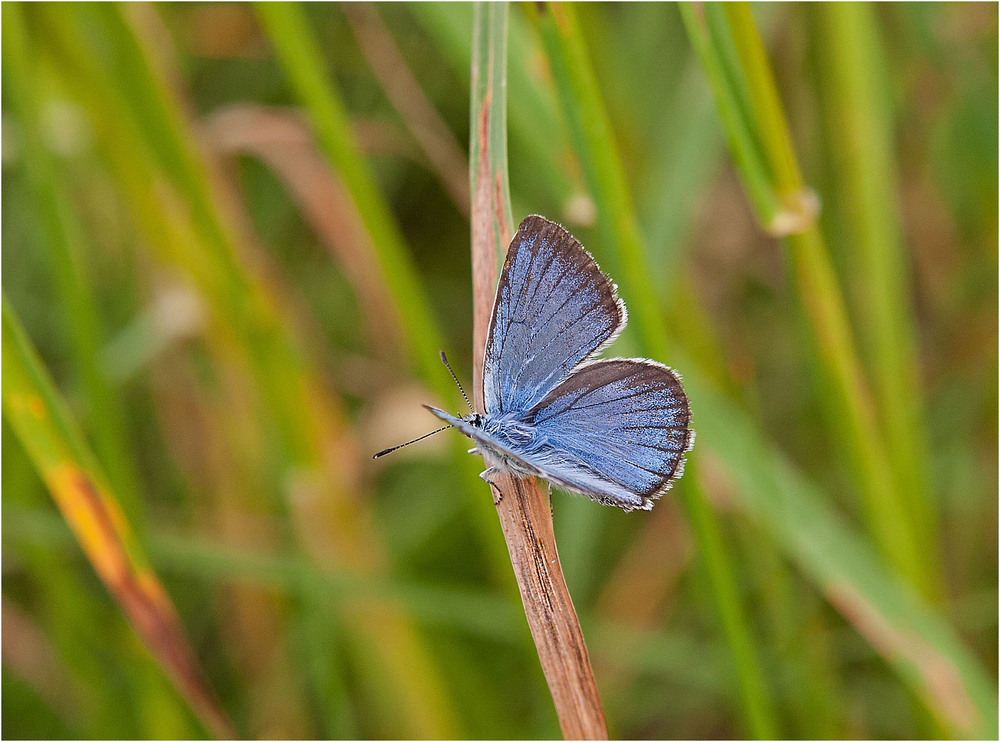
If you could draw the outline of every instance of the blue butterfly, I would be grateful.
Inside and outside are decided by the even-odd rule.
[[[430,406],[428,410],[472,439],[476,445],[470,452],[482,455],[488,467],[480,476],[492,484],[494,475],[503,471],[518,477],[539,476],[562,488],[623,509],[649,509],[683,472],[684,454],[692,448],[695,436],[691,429],[689,404],[678,374],[664,365],[645,359],[595,359],[624,329],[628,315],[615,285],[578,241],[561,226],[535,214],[523,220],[510,245],[498,285],[485,350],[483,375],[485,411],[460,418]]]

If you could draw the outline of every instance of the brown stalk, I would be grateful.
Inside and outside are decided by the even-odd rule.
[[[385,354],[387,349],[398,348],[401,330],[385,283],[379,275],[366,230],[345,188],[323,159],[307,121],[293,110],[249,104],[234,104],[214,111],[205,121],[205,133],[212,150],[225,155],[248,153],[264,162],[288,190],[302,214],[350,280],[364,309],[360,318],[367,326],[366,337],[379,340],[370,349],[375,354]]]
[[[581,627],[561,568],[555,541],[549,496],[536,479],[518,479],[505,475],[495,478],[501,496],[497,511],[530,629],[551,694],[564,738],[568,739],[608,739],[606,721]],[[491,89],[495,64],[503,64],[503,50],[490,48],[489,69],[482,69],[473,54],[472,90],[485,80],[487,88],[475,113],[476,126],[472,135],[478,139],[472,149],[479,157],[473,165],[471,235],[474,306],[474,398],[477,409],[484,410],[483,387],[483,354],[497,281],[497,249],[507,245],[511,237],[505,181],[501,173],[491,171],[491,126],[504,126],[503,109],[493,110],[493,105],[503,106],[504,90]]]
[[[442,186],[462,213],[469,214],[469,196],[466,187],[467,159],[447,124],[429,101],[396,45],[390,32],[383,22],[375,6],[367,3],[345,3],[341,7],[358,41],[361,50],[393,106],[403,119],[423,152]]]
[[[294,535],[294,548],[324,569],[336,567],[366,578],[386,571],[387,558],[370,518],[354,434],[346,421],[340,398],[324,383],[312,360],[313,348],[304,349],[298,314],[287,309],[295,303],[295,293],[283,289],[279,273],[270,268],[264,251],[256,249],[252,226],[243,206],[215,159],[206,154],[201,141],[192,147],[192,158],[211,187],[204,197],[212,210],[219,212],[220,255],[231,249],[239,258],[233,260],[247,296],[253,300],[263,322],[258,336],[277,351],[270,366],[253,359],[258,373],[271,373],[271,380],[282,379],[288,387],[280,391],[287,404],[275,404],[262,376],[252,380],[279,429],[275,435],[286,452],[282,484]],[[418,737],[441,738],[454,737],[455,717],[432,658],[421,637],[398,609],[366,599],[344,607],[347,625],[356,626],[364,653],[374,652],[379,662],[362,670],[394,696],[397,714],[380,718],[387,736],[400,736],[401,731]],[[182,126],[192,126],[183,85],[171,63],[173,50],[155,8],[128,5],[126,17],[143,46],[146,61],[176,107],[184,113]],[[216,302],[223,322],[237,327],[239,322],[228,308]]]
[[[529,626],[552,697],[563,734],[566,739],[608,739],[606,721],[579,620],[562,571],[555,540],[549,495],[536,479],[519,479],[504,475],[497,478],[496,486],[502,494],[497,510]],[[474,272],[493,264],[493,240],[483,227],[485,219],[492,222],[492,213],[479,217],[474,207],[472,251],[482,257],[473,260]],[[493,291],[476,290],[474,298],[474,337],[485,337],[493,302]],[[474,388],[476,408],[483,410],[481,359],[475,373],[478,382]],[[474,287],[496,282],[481,276],[474,276]]]
[[[166,434],[162,437],[191,487],[198,512],[194,522],[205,524],[205,537],[227,548],[261,553],[280,549],[281,539],[275,519],[257,514],[261,499],[244,483],[253,479],[252,463],[260,460],[252,406],[253,392],[236,373],[221,374],[218,385],[206,386],[187,354],[175,349],[150,366],[155,414]],[[226,617],[221,640],[246,679],[248,712],[244,725],[247,739],[304,738],[310,731],[305,693],[280,623],[290,608],[289,598],[264,587],[237,580],[220,586],[220,609]]]

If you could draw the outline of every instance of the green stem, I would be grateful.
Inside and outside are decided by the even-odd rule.
[[[211,309],[208,336],[240,359],[239,368],[251,376],[262,419],[265,483],[260,492],[276,495],[275,505],[293,525],[289,536],[302,551],[322,560],[304,529],[292,518],[309,498],[295,497],[298,492],[321,488],[322,515],[337,559],[361,573],[377,573],[386,568],[383,548],[367,517],[357,461],[357,447],[338,397],[331,393],[305,348],[286,304],[263,277],[241,262],[249,246],[241,243],[220,183],[199,149],[162,59],[144,39],[145,23],[156,24],[153,8],[113,6],[61,7],[57,10],[40,9],[54,33],[63,68],[74,70],[69,82],[92,112],[116,167],[126,197],[137,204],[136,213],[150,243],[167,251],[167,257],[198,286]],[[427,736],[449,736],[456,721],[432,659],[421,638],[398,616],[360,610],[351,618],[368,659],[377,659],[364,669],[400,712],[389,722]],[[87,52],[82,30],[84,26],[115,38],[113,67],[123,82],[112,86],[105,63]],[[305,668],[324,667],[321,677],[309,677],[321,699],[338,688],[332,656],[321,652]],[[308,646],[323,644],[324,626],[314,605],[301,606]],[[222,364],[233,366],[229,355]]]
[[[928,595],[934,593],[929,556],[920,548],[905,497],[901,493],[893,473],[871,395],[859,361],[841,293],[823,239],[815,219],[815,204],[804,187],[764,48],[747,4],[725,5],[725,19],[742,68],[751,108],[745,120],[732,125],[734,91],[717,71],[726,55],[708,37],[705,18],[688,5],[684,11],[689,34],[708,74],[734,153],[742,151],[746,131],[754,132],[767,165],[772,190],[779,195],[781,209],[775,213],[757,208],[757,218],[766,230],[786,237],[785,245],[818,354],[834,396],[825,402],[845,447],[857,479],[868,527],[887,560],[913,585]],[[748,168],[744,159],[736,157],[741,172]],[[744,180],[763,175],[744,172]],[[757,197],[751,192],[751,199],[756,205]]]
[[[916,542],[904,502],[898,492],[877,424],[874,408],[858,362],[844,308],[821,233],[816,227],[785,239],[800,295],[811,322],[820,357],[837,396],[835,408],[838,412],[836,421],[860,485],[868,528],[883,554],[910,583],[928,592],[927,574],[923,555]]]
[[[920,389],[916,323],[911,311],[910,269],[897,207],[890,102],[884,94],[885,74],[875,14],[870,5],[858,3],[819,4],[812,12],[823,74],[827,144],[838,187],[836,205],[840,205],[843,247],[848,256],[853,303],[857,310],[860,337],[886,439],[887,452],[908,511],[912,513],[921,549],[927,553],[929,569],[936,571],[938,548],[933,536],[938,531],[928,488],[927,463],[930,459]],[[932,573],[933,585],[940,587],[940,575]]]
[[[530,630],[563,734],[568,739],[608,739],[607,725],[583,633],[558,557],[549,495],[536,479],[521,479],[505,476],[492,484],[504,495],[495,505]],[[484,352],[496,291],[498,259],[509,244],[513,226],[509,201],[509,180],[507,150],[506,87],[508,3],[476,3],[474,11],[470,107],[470,165],[472,266],[474,303],[475,404],[485,410],[482,384]]]
[[[366,229],[380,271],[392,296],[409,344],[408,355],[426,385],[434,391],[439,400],[451,400],[457,405],[462,405],[456,389],[440,365],[439,351],[445,347],[419,279],[418,273],[391,210],[378,188],[371,170],[356,143],[345,107],[324,73],[327,66],[312,30],[308,25],[300,5],[282,3],[260,3],[259,14],[278,57],[309,116],[319,144],[333,170],[344,184]],[[504,584],[509,587],[507,560],[502,541],[497,539],[490,499],[480,497],[474,500],[476,522],[491,565]],[[481,487],[475,461],[465,454],[465,443],[456,435],[453,449],[467,492],[479,492]]]
[[[13,110],[20,123],[19,131],[24,160],[24,172],[32,194],[41,251],[48,254],[67,322],[75,367],[82,381],[90,414],[89,427],[94,437],[97,451],[111,484],[120,495],[123,508],[132,521],[142,528],[138,478],[125,437],[125,416],[98,362],[103,333],[90,284],[82,265],[83,235],[57,174],[56,164],[41,138],[42,131],[40,90],[37,81],[38,70],[35,57],[29,53],[22,8],[14,4],[4,9],[4,71]]]
[[[751,108],[747,113],[756,113],[755,130],[764,149],[765,158],[771,169],[774,187],[781,196],[793,195],[802,188],[803,184],[785,120],[782,106],[769,67],[765,50],[758,33],[748,3],[734,2],[719,5],[724,9],[745,78],[751,101]]]
[[[698,5],[694,3],[680,3],[680,11],[691,42],[701,61],[712,87],[719,115],[725,129],[737,170],[761,223],[771,224],[779,210],[779,200],[771,183],[771,175],[753,130],[749,124],[742,105],[739,87],[730,82],[732,76],[727,74],[726,58],[720,48],[722,44],[718,37],[725,37],[728,30],[717,16],[724,11],[713,3]]]
[[[666,357],[667,341],[660,312],[660,300],[648,271],[645,248],[612,132],[571,5],[549,4],[537,13],[537,20],[570,132],[598,211],[598,231],[602,244],[618,246],[613,255],[612,275],[622,276],[623,295],[627,295],[644,353],[654,358]],[[765,691],[763,673],[737,590],[717,519],[700,492],[697,466],[690,464],[679,488],[708,576],[709,584],[735,666],[744,716],[749,732],[758,738],[771,738],[777,735],[777,720]]]
[[[455,395],[439,366],[438,353],[443,345],[424,295],[419,286],[418,273],[399,229],[356,142],[345,107],[327,77],[327,65],[301,7],[292,3],[261,3],[256,7],[269,39],[295,91],[304,104],[322,151],[345,186],[368,233],[380,271],[392,295],[396,298],[406,331],[403,340],[410,346],[406,355],[414,361],[426,382],[446,400]]]
[[[697,477],[686,480],[685,485],[677,488],[690,525],[696,537],[703,566],[736,669],[742,710],[747,728],[756,739],[773,739],[777,737],[778,720],[769,697],[757,651],[748,628],[748,619],[741,603],[733,569],[728,556],[720,525],[705,497]],[[693,450],[689,455],[688,466],[696,471],[697,456]]]
[[[12,307],[2,296],[3,413],[20,440],[92,566],[148,648],[208,730],[220,738],[231,738],[234,733],[205,679],[204,672],[186,638],[174,606],[149,564],[139,541],[106,480]]]

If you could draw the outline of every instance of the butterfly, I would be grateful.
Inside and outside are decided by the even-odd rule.
[[[625,510],[649,510],[683,473],[685,452],[691,450],[696,436],[690,426],[689,403],[678,374],[662,364],[644,359],[596,358],[623,330],[628,319],[625,304],[617,295],[617,288],[582,245],[562,226],[534,214],[524,219],[512,239],[497,287],[486,344],[483,370],[484,412],[458,417],[428,405],[432,413],[473,440],[471,452],[482,455],[488,468],[479,476],[492,484],[496,473],[505,472],[517,477],[538,476],[561,488]]]

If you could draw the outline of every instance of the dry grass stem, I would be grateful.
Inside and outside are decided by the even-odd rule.
[[[565,739],[608,739],[608,733],[602,705],[578,617],[562,572],[555,541],[549,497],[536,479],[518,479],[504,475],[495,483],[502,494],[497,510],[529,625]],[[477,5],[472,73],[472,199],[472,261],[474,300],[474,395],[477,408],[483,410],[483,355],[495,293],[498,252],[508,245],[511,234],[507,180],[505,116],[506,6]]]

